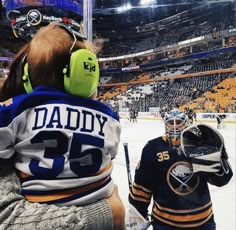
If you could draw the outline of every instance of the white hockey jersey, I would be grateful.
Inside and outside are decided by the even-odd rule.
[[[112,163],[112,159],[116,156],[120,139],[121,128],[118,117],[110,108],[98,101],[73,96],[48,87],[36,87],[32,93],[18,96],[11,99],[1,104],[0,109],[0,158],[7,159],[14,157],[16,168],[19,172],[22,184],[22,193],[29,202],[34,202],[63,205],[80,205],[90,203],[108,196],[112,193],[114,185],[111,179]]]

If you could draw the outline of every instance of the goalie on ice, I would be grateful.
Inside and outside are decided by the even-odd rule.
[[[154,230],[175,230],[179,229],[192,230],[215,230],[216,227],[208,183],[219,187],[227,184],[232,177],[233,173],[229,164],[223,138],[219,132],[209,126],[201,124],[195,124],[188,127],[188,119],[186,115],[178,110],[174,109],[166,114],[164,119],[166,134],[149,141],[143,148],[140,161],[136,168],[134,179],[129,196],[129,201],[131,205],[131,210],[126,217],[126,221],[133,224],[127,224],[128,229],[147,229],[148,208],[152,200],[151,224]],[[137,223],[135,223],[135,212],[137,219]],[[140,214],[143,218],[143,222],[141,221]]]

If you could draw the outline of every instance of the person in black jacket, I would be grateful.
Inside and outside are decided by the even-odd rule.
[[[179,229],[198,230],[215,230],[216,228],[208,183],[218,186],[223,186],[227,184],[231,178],[233,174],[232,170],[228,164],[227,157],[223,158],[226,154],[222,139],[219,135],[209,127],[204,125],[200,126],[194,125],[190,126],[191,129],[187,129],[188,120],[187,116],[178,110],[174,109],[166,114],[164,119],[166,131],[166,134],[151,140],[145,145],[142,151],[141,159],[136,168],[134,180],[129,196],[129,202],[146,220],[148,217],[148,208],[153,198],[152,214],[150,220],[154,230],[175,230]],[[209,129],[216,137],[212,142],[214,147],[210,146],[210,139],[208,135]],[[195,139],[191,139],[190,130],[196,130],[194,135]],[[216,139],[220,144],[215,144]],[[181,136],[184,132],[184,138]],[[204,142],[207,139],[208,143]]]

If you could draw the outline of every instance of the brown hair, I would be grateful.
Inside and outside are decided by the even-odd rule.
[[[18,52],[13,61],[10,67],[10,72],[8,77],[4,83],[0,93],[0,102],[14,96],[25,93],[22,77],[23,75],[23,67],[26,62],[28,63],[29,69],[30,80],[33,87],[39,86],[50,86],[60,90],[64,91],[64,82],[63,69],[69,61],[70,55],[70,49],[74,41],[73,36],[67,31],[56,23],[52,23],[47,26],[40,29],[35,35],[31,41],[27,44]],[[79,49],[87,49],[96,54],[100,48],[99,46],[95,46],[88,41],[78,37],[76,43],[72,51]],[[26,55],[25,63],[21,63]]]

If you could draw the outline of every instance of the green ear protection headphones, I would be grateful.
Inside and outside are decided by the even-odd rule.
[[[64,25],[60,23],[56,24],[65,30],[72,36],[74,40],[69,52],[69,57],[68,64],[63,68],[64,80],[64,87],[66,92],[73,95],[77,96],[88,97],[92,95],[96,89],[98,85],[99,79],[99,66],[98,61],[96,57],[93,53],[88,50],[84,49],[80,49],[73,52],[72,51],[75,45],[78,38],[86,39],[86,37]],[[26,62],[27,54],[22,58],[23,70],[23,84],[26,92],[30,94],[33,90],[30,80],[29,72],[28,67],[28,63]]]

